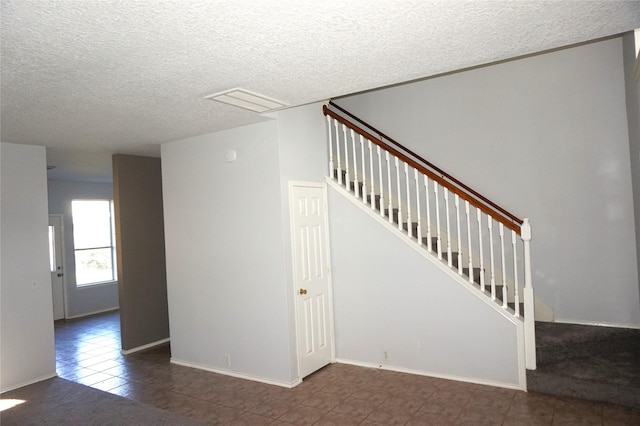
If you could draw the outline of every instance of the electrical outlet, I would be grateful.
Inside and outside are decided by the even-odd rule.
[[[387,360],[388,360],[388,355],[387,351],[385,351],[383,352],[384,356],[384,359]]]
[[[231,363],[230,354],[225,354],[225,358],[227,366],[230,367],[231,365]]]

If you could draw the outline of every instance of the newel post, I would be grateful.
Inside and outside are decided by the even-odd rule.
[[[535,327],[535,307],[534,292],[532,284],[532,274],[530,250],[530,243],[532,235],[529,220],[525,218],[521,227],[521,235],[524,245],[524,313],[525,341],[526,368],[532,370],[536,370],[536,350]]]

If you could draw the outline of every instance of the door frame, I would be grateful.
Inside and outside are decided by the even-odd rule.
[[[333,306],[333,291],[332,278],[330,240],[328,213],[327,183],[303,181],[288,181],[289,217],[289,225],[292,267],[292,293],[294,308],[294,316],[296,339],[296,347],[298,383],[302,382],[301,356],[299,349],[299,344],[301,337],[300,325],[298,321],[298,311],[299,307],[296,290],[299,286],[296,276],[296,268],[297,264],[294,223],[293,219],[294,215],[293,189],[296,187],[303,187],[314,188],[322,190],[322,195],[325,208],[324,214],[326,258],[328,265],[328,311],[331,347],[331,356],[330,363],[335,363],[336,358],[335,349],[334,313]]]
[[[48,214],[49,218],[54,218],[58,220],[60,225],[59,236],[60,240],[61,252],[59,255],[60,264],[62,265],[62,290],[63,312],[63,319],[68,319],[68,313],[67,309],[68,303],[67,299],[66,278],[66,271],[65,273],[66,265],[65,251],[64,224],[64,215],[57,213],[55,214]]]

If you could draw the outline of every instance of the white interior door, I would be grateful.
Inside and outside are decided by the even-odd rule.
[[[63,228],[61,215],[49,215],[49,241],[50,263],[53,305],[54,321],[65,318],[64,290],[63,247]]]
[[[332,362],[334,357],[332,304],[330,286],[330,269],[326,204],[326,186],[318,184],[314,185],[290,184],[290,193],[292,237],[294,250],[294,292],[297,321],[299,369],[302,378]]]

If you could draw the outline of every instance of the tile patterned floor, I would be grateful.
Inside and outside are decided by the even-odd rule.
[[[55,326],[58,375],[62,378],[178,413],[204,423],[216,425],[446,425],[640,425],[640,412],[612,405],[517,391],[340,364],[331,365],[310,376],[294,389],[286,389],[171,364],[169,346],[164,346],[140,353],[123,356],[119,350],[119,317],[117,311],[77,320],[57,322]]]

